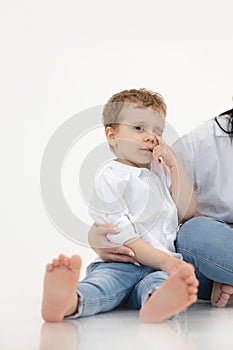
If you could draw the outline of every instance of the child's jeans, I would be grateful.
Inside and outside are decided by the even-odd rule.
[[[121,305],[124,305],[132,309],[140,309],[150,295],[166,281],[168,274],[162,271],[151,268],[143,265],[139,266],[129,263],[112,263],[98,262],[89,266],[86,277],[78,284],[77,291],[79,298],[79,304],[77,313],[68,317],[69,319],[73,318],[89,316],[99,313],[109,311],[114,309]]]

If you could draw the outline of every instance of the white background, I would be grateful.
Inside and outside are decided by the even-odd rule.
[[[131,0],[62,1],[58,0],[0,0],[0,93],[1,99],[0,110],[1,120],[0,137],[1,151],[0,155],[1,173],[0,193],[1,235],[0,255],[1,259],[1,301],[24,302],[40,302],[44,267],[47,261],[61,252],[68,254],[79,253],[83,257],[85,266],[95,255],[89,248],[78,246],[61,235],[51,223],[44,211],[40,195],[40,187],[39,180],[41,159],[45,148],[51,136],[60,125],[73,115],[87,108],[105,103],[112,94],[127,88],[135,88],[146,87],[159,92],[165,97],[168,107],[168,119],[179,134],[183,134],[202,122],[231,107],[233,74],[232,69],[233,56],[232,41],[233,35],[232,14],[233,8],[232,1],[145,0],[143,1]]]

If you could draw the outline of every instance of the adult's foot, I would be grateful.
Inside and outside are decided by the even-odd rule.
[[[64,255],[60,255],[58,259],[54,259],[51,263],[47,265],[44,280],[44,287],[42,305],[42,315],[43,319],[47,322],[59,322],[66,316],[73,314],[77,308],[78,304],[78,298],[76,290],[80,272],[81,266],[81,259],[77,254],[69,258]]]
[[[213,282],[213,286],[211,296],[211,302],[212,306],[222,308],[226,306],[227,305],[231,295],[233,294],[233,286],[217,282]]]
[[[189,264],[185,264],[180,267],[171,275],[169,277],[151,296],[146,303],[140,310],[140,319],[145,322],[154,323],[162,322],[167,319],[185,309],[192,304],[197,301],[198,280],[196,279],[193,266]]]

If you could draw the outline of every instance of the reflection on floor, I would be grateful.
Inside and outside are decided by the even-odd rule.
[[[89,350],[130,349],[187,350],[205,350],[209,348],[213,350],[218,350],[222,348],[223,344],[226,349],[232,348],[233,338],[233,305],[223,309],[212,308],[208,303],[197,303],[184,312],[170,320],[161,324],[144,324],[139,321],[137,311],[127,310],[117,310],[110,313],[100,314],[95,316],[72,321],[64,321],[58,324],[44,323],[40,316],[38,305],[23,305],[19,306],[15,305],[0,305],[4,312],[0,322],[1,329],[0,344],[0,349],[6,350],[10,349],[39,350]]]

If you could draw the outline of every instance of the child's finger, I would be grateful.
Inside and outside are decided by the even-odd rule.
[[[153,152],[159,154],[163,152],[164,148],[161,144],[158,144],[158,145],[154,147]]]
[[[162,162],[161,161],[160,156],[161,158],[160,154],[157,153],[159,152],[153,152],[153,156],[155,160],[158,164]]]
[[[163,153],[163,149],[161,145],[157,145],[154,149],[153,152],[153,156],[157,158],[161,157]]]
[[[164,145],[165,143],[161,137],[162,136],[156,135],[157,141],[158,139],[158,144],[160,145]]]

